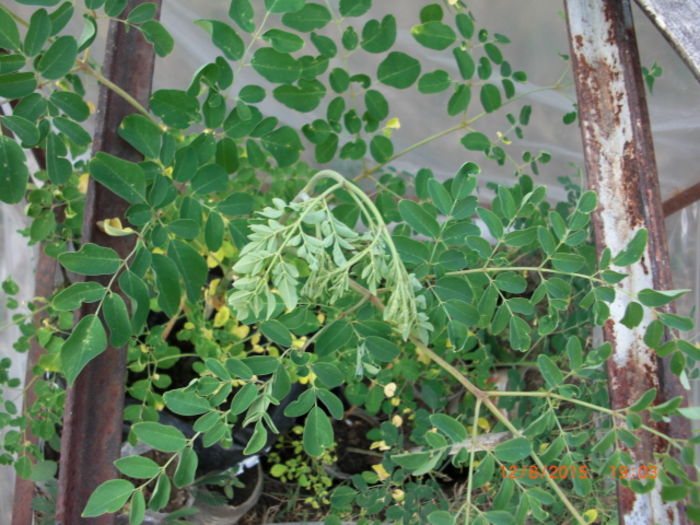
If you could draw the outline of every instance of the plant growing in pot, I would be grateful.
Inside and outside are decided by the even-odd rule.
[[[641,493],[661,483],[663,497],[698,504],[697,485],[683,468],[692,467],[694,442],[667,438],[654,425],[670,415],[697,415],[674,400],[655,406],[653,390],[622,411],[608,408],[604,365],[611,346],[594,344],[593,330],[612,317],[610,305],[625,292],[623,268],[638,261],[647,237],[642,229],[623,253],[594,253],[589,222],[597,196],[570,182],[567,201],[553,205],[532,177],[549,155],[525,153],[521,165],[509,153],[510,140],[521,138],[532,113],[515,86],[527,79],[503,58],[508,38],[480,28],[462,1],[417,5],[411,42],[454,62],[454,71],[426,71],[409,47],[398,49],[396,16],[374,17],[369,0],[343,0],[326,5],[302,0],[232,1],[227,19],[198,21],[222,54],[200,67],[189,86],[158,90],[121,123],[117,133],[145,158],[135,163],[103,153],[84,157],[92,139],[83,127],[90,114],[84,82],[92,79],[129,97],[102,75],[88,52],[103,15],[143,33],[161,56],[172,50],[172,40],[148,2],[128,11],[120,0],[86,1],[86,6],[27,0],[23,4],[40,5],[26,21],[9,7],[0,7],[0,45],[9,51],[0,61],[0,96],[17,102],[2,122],[15,135],[0,138],[3,175],[0,199],[9,204],[25,200],[32,223],[24,235],[61,264],[63,280],[54,294],[28,304],[29,314],[14,317],[23,330],[18,351],[36,339],[46,351],[35,367],[37,401],[22,418],[8,402],[0,421],[7,428],[2,459],[15,465],[18,475],[39,481],[53,477],[64,395],[87,364],[110,344],[127,348],[125,431],[128,444],[157,450],[148,457],[139,449],[115,462],[120,477],[99,484],[83,509],[86,518],[120,511],[134,525],[180,501],[179,517],[195,516],[190,488],[213,474],[267,453],[276,436],[299,424],[304,458],[325,458],[333,448],[372,458],[357,472],[337,477],[327,502],[305,513],[328,522],[506,523],[614,520],[609,469],[626,464],[637,433],[656,432],[665,441],[656,464],[626,483]],[[665,328],[687,330],[691,320],[659,310],[684,292],[643,290],[629,300],[622,322],[633,327],[650,318],[646,344],[665,355],[674,354],[674,370],[687,382],[699,350],[682,339],[661,340]],[[110,248],[81,241],[85,185],[90,178],[130,204],[124,215],[103,221],[100,226],[110,237],[134,237],[133,249],[123,258]],[[445,106],[445,128],[397,152],[394,146],[400,124],[389,100],[413,88]],[[393,161],[448,134],[463,144],[468,162],[455,161],[452,177],[440,181],[427,166],[409,172],[392,169]],[[488,206],[479,199],[480,162],[515,165],[512,185],[485,185],[495,193]],[[296,129],[267,113],[263,102],[270,98],[310,119]],[[41,149],[47,157],[46,169],[29,174],[22,146]],[[504,111],[504,129],[492,138],[477,129],[482,118]],[[358,416],[370,422],[357,442],[334,430]],[[77,40],[62,28],[82,12],[87,30]],[[71,313],[84,303],[97,303],[96,312],[73,322]],[[228,498],[238,468],[217,479]],[[242,68],[252,68],[261,83],[242,85]],[[107,284],[81,281],[80,275],[107,275]],[[47,315],[41,327],[28,322],[39,309]],[[23,439],[28,429],[43,440],[41,447]],[[375,57],[379,64],[357,63],[356,56]],[[17,388],[17,382],[2,375],[3,387]],[[331,166],[350,166],[342,176]],[[17,293],[10,280],[4,291]]]

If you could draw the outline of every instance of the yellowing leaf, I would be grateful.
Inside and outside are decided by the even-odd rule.
[[[247,325],[239,325],[232,329],[231,333],[240,339],[243,339],[248,336],[248,335],[250,331],[250,327]]]
[[[376,473],[380,481],[384,481],[386,479],[390,476],[383,465],[382,464],[378,464],[376,465],[372,465],[372,468]]]
[[[79,181],[77,187],[80,192],[84,194],[87,192],[89,180],[89,173],[82,173],[79,177]]]
[[[597,520],[598,516],[598,512],[597,509],[590,509],[586,511],[585,511],[582,516],[584,519],[586,523],[593,523]]]
[[[129,227],[124,228],[119,218],[112,218],[110,219],[106,219],[102,221],[97,222],[98,227],[105,233],[111,236],[126,236],[135,233],[133,229]]]
[[[388,129],[400,129],[401,126],[400,119],[396,117],[395,117],[388,120],[385,127]]]
[[[490,430],[491,426],[490,422],[485,418],[481,417],[483,418],[479,418],[477,423],[479,428],[480,428],[486,431]]]
[[[222,306],[215,315],[213,325],[218,328],[224,326],[230,318],[231,316],[230,310],[226,306]]]

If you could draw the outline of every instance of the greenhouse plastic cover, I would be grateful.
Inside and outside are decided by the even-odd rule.
[[[549,0],[518,2],[511,0],[469,1],[478,26],[508,36],[513,43],[501,47],[505,57],[515,68],[528,72],[528,82],[517,86],[518,94],[535,91],[479,123],[479,130],[493,137],[498,130],[507,131],[506,110],[516,114],[524,104],[532,104],[533,112],[523,140],[516,140],[507,150],[518,163],[523,151],[552,153],[552,161],[542,166],[534,182],[548,185],[550,198],[559,199],[566,195],[559,177],[569,176],[578,181],[583,165],[580,133],[577,124],[563,125],[562,116],[573,109],[575,98],[568,61],[561,59],[569,50],[562,2]],[[700,138],[700,85],[663,38],[638,9],[634,14],[642,65],[649,67],[655,62],[664,69],[648,99],[663,200],[700,181],[698,161]],[[219,55],[208,34],[192,22],[202,18],[227,19],[228,0],[189,2],[182,0],[164,0],[161,19],[176,39],[175,52],[157,62],[153,88],[186,88],[197,68]],[[419,94],[414,87],[400,92],[385,86],[372,86],[383,91],[390,103],[392,117],[400,117],[401,128],[394,131],[395,151],[400,150],[456,124],[459,117],[447,118],[445,109],[450,92],[427,96]],[[463,162],[471,160],[481,165],[481,199],[487,203],[490,193],[483,187],[485,182],[513,183],[513,164],[500,167],[477,153],[465,151],[459,141],[461,134],[456,132],[402,157],[393,166],[412,174],[420,167],[429,167],[439,179],[452,176]],[[682,306],[689,308],[700,301],[697,289],[700,282],[700,207],[696,204],[667,219],[675,288],[692,288],[694,293],[687,295]],[[355,27],[361,27],[366,19],[379,18],[390,12],[397,17],[399,31],[394,49],[408,50],[422,62],[424,72],[443,69],[457,73],[451,53],[430,50],[416,45],[409,29],[418,22],[418,10],[425,2],[374,0],[375,7],[365,16],[354,20]],[[21,286],[23,300],[31,299],[34,276],[27,263],[35,254],[15,231],[25,226],[21,208],[4,206],[0,210],[0,280],[11,274]],[[263,113],[278,116],[283,123],[298,127],[324,114],[323,103],[315,113],[303,114],[290,111],[269,96],[260,106]],[[9,525],[12,497],[12,469],[0,467],[0,525]],[[0,332],[0,357],[13,357],[13,376],[24,377],[24,361],[11,350],[19,331],[12,328]],[[350,59],[350,71],[374,70],[379,57],[356,52]],[[337,160],[332,167],[349,177],[363,170],[361,162]],[[261,78],[250,68],[243,68],[234,89],[253,83],[261,84]],[[564,86],[557,90],[537,90],[555,82],[566,69]],[[0,325],[6,325],[11,313],[0,309]],[[337,29],[332,23],[324,31],[337,38]],[[97,59],[103,43],[98,41],[93,46]],[[27,13],[29,9],[12,3],[12,8]],[[693,400],[700,403],[697,388]],[[71,29],[78,35],[81,27]],[[102,38],[107,31],[102,25]]]

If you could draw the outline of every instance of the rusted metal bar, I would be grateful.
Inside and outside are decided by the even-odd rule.
[[[32,501],[34,494],[34,482],[16,476],[15,481],[13,498],[12,525],[31,525],[33,518]],[[39,246],[37,262],[35,270],[35,283],[33,295],[37,297],[49,297],[55,289],[55,280],[57,269],[57,260],[43,253],[44,243]],[[37,364],[44,350],[36,339],[32,341],[26,360],[24,385],[31,385],[34,379],[33,369]],[[23,413],[26,417],[27,412],[37,399],[33,388],[25,388],[23,400]],[[46,169],[44,151],[38,147],[32,150],[38,169]],[[33,317],[33,323],[38,329],[47,315],[44,310],[40,310]],[[25,432],[24,439],[33,445],[38,445],[38,440],[29,427]],[[3,126],[2,133],[8,136],[13,136],[11,132]],[[63,210],[56,210],[56,215],[61,215]],[[0,107],[0,115],[4,114],[2,107]],[[17,101],[13,101],[12,106],[14,107]]]
[[[643,82],[629,0],[567,0],[566,5],[573,69],[577,93],[588,183],[598,193],[600,205],[593,219],[598,252],[608,247],[614,255],[620,252],[641,228],[648,229],[650,241],[639,263],[620,269],[630,275],[622,283],[632,294],[646,288],[671,289],[671,274],[654,152]],[[676,378],[642,339],[652,316],[647,312],[640,326],[630,330],[619,322],[630,299],[618,293],[611,306],[612,318],[603,328],[604,338],[612,344],[613,353],[608,363],[609,391],[613,408],[626,407],[648,389],[659,387],[658,401],[685,393]],[[618,484],[617,490],[620,524],[666,524],[687,522],[683,502],[662,503],[659,483],[650,493],[638,494]],[[653,453],[667,451],[666,441],[646,432],[639,432],[639,444],[631,449],[620,443],[637,465],[654,463]],[[674,421],[673,429],[647,419],[646,423],[664,432],[678,435],[689,431],[686,421]]]
[[[32,501],[34,494],[34,483],[30,480],[23,479],[17,476],[15,480],[12,516],[12,525],[31,525],[33,521]],[[36,277],[34,295],[40,297],[50,297],[55,288],[55,280],[57,269],[57,259],[47,256],[40,247],[35,273]],[[33,370],[45,350],[35,338],[32,342],[27,357],[24,385],[31,385],[35,376]],[[33,388],[27,388],[24,393],[23,406],[24,414],[36,402],[36,396]],[[39,311],[33,318],[34,325],[39,327],[47,315],[44,311]],[[31,430],[27,429],[24,438],[34,445],[38,445],[38,438],[32,434]]]
[[[684,61],[696,78],[700,82],[700,40],[697,36],[698,27],[700,27],[700,2],[684,0],[636,0],[636,2],[673,48]]]
[[[66,403],[59,469],[59,486],[56,516],[58,525],[112,525],[115,521],[115,515],[86,519],[80,516],[91,493],[102,482],[117,476],[112,462],[119,457],[122,435],[122,417],[126,358],[124,349],[110,346],[99,356],[88,364],[68,391]],[[109,29],[104,67],[104,75],[145,106],[150,95],[154,62],[153,50],[140,33],[119,22],[112,22]],[[88,188],[83,227],[83,240],[114,248],[123,258],[133,248],[133,240],[129,237],[109,237],[97,228],[97,221],[115,217],[123,217],[128,204],[102,186],[96,184],[91,180]],[[134,108],[111,90],[101,87],[94,151],[104,151],[128,160],[137,161],[141,159],[138,153],[117,135],[117,127],[125,116],[134,112]],[[94,305],[83,305],[78,316],[83,316],[94,312]],[[129,0],[127,10],[141,4],[145,0]]]
[[[700,200],[700,182],[680,192],[663,202],[663,212],[665,217],[668,217],[681,210]]]

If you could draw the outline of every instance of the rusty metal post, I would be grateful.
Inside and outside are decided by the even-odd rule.
[[[110,347],[88,364],[68,391],[64,418],[59,469],[59,488],[56,516],[58,525],[111,525],[116,521],[113,514],[89,519],[81,518],[81,513],[90,495],[99,484],[117,475],[113,462],[119,456],[122,439],[122,419],[126,358],[124,349]],[[130,29],[123,23],[111,22],[107,39],[104,75],[145,106],[150,95],[154,62],[153,49],[137,30]],[[123,217],[128,203],[91,180],[88,188],[83,227],[83,241],[95,243],[113,248],[124,258],[134,245],[131,237],[109,237],[97,228],[97,221],[115,217]],[[100,93],[94,151],[103,151],[131,161],[142,160],[138,153],[117,135],[117,128],[123,118],[135,110],[132,106],[112,91],[102,86]],[[80,317],[94,312],[94,305],[83,305],[79,312]],[[127,11],[140,4],[145,0],[129,0]]]
[[[585,157],[588,185],[598,193],[600,205],[593,219],[598,252],[607,247],[615,254],[619,253],[641,228],[647,228],[649,235],[648,245],[640,261],[621,270],[630,275],[622,283],[632,294],[646,288],[671,289],[671,276],[663,214],[646,100],[629,0],[566,0],[567,16]],[[611,308],[613,318],[603,329],[605,339],[612,344],[613,353],[608,363],[609,391],[613,408],[626,407],[649,388],[660,388],[659,401],[683,394],[681,386],[662,361],[643,342],[644,333],[652,318],[647,313],[639,327],[630,330],[619,322],[630,299],[618,294]],[[620,524],[666,524],[687,522],[682,502],[662,503],[659,484],[648,494],[637,494],[619,484],[617,488]],[[639,443],[633,448],[624,447],[637,465],[654,463],[653,453],[666,451],[667,445],[663,440],[648,433],[638,433]],[[646,421],[666,433],[679,434],[687,431],[687,424],[679,422],[673,429]]]
[[[12,517],[12,525],[31,525],[33,520],[32,500],[34,495],[34,485],[32,481],[15,476]],[[45,254],[44,249],[45,245],[42,243],[39,248],[35,273],[34,297],[48,297],[54,292],[56,275],[58,267],[57,260]],[[39,342],[34,338],[31,344],[26,360],[24,385],[30,385],[34,378],[34,369],[44,351]],[[23,402],[23,412],[24,416],[37,399],[33,388],[27,388],[24,393]],[[39,169],[46,169],[44,150],[37,148],[33,148],[32,153]],[[34,315],[32,321],[38,329],[47,315],[45,311],[41,310]],[[38,445],[38,439],[28,428],[24,435],[24,439],[34,445]],[[57,218],[62,215],[63,211],[60,207],[55,212]],[[13,136],[11,132],[3,127],[2,132],[9,136]],[[0,106],[0,115],[4,114]],[[12,106],[14,107],[17,101],[13,101]]]

